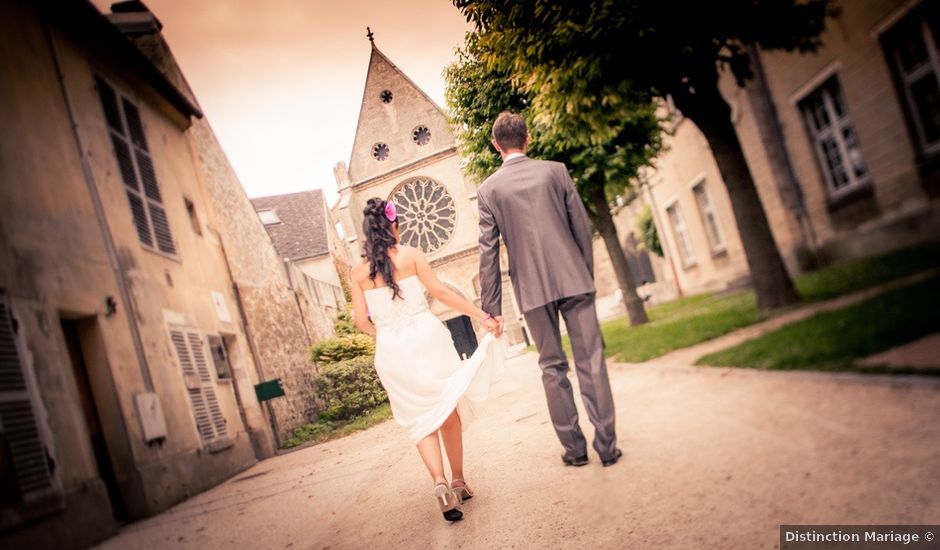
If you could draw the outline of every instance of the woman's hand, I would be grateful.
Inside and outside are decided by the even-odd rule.
[[[502,332],[502,317],[498,316],[494,317],[490,316],[483,320],[482,325],[487,331],[493,334],[497,338],[501,336]]]

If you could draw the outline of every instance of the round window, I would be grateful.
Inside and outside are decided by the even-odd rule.
[[[384,143],[376,143],[372,149],[372,153],[374,157],[379,161],[383,161],[387,159],[389,155],[389,147]]]
[[[382,102],[388,104],[389,102],[390,104],[393,99],[393,94],[390,90],[386,89],[387,90],[383,90],[380,94],[380,98]]]
[[[413,141],[420,146],[423,146],[430,142],[431,135],[429,129],[425,126],[418,126],[413,130],[412,135]]]

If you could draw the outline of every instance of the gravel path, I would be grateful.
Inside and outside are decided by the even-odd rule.
[[[534,354],[524,354],[511,360],[500,395],[484,406],[479,419],[465,435],[468,480],[478,495],[464,506],[466,520],[448,526],[436,511],[427,474],[405,434],[392,421],[343,439],[268,459],[227,482],[153,518],[127,526],[101,549],[323,548],[774,548],[781,523],[940,523],[940,382],[937,378],[757,371],[683,366],[677,356],[652,364],[610,366],[623,459],[614,467],[602,468],[595,454],[586,468],[563,468],[559,456],[561,451],[549,422]],[[582,414],[582,427],[591,435],[590,425]]]

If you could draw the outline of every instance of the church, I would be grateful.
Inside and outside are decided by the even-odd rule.
[[[350,259],[362,256],[362,210],[369,199],[375,197],[393,201],[398,209],[402,243],[422,250],[443,283],[470,301],[480,304],[478,235],[478,210],[475,185],[462,171],[456,141],[445,112],[376,47],[370,31],[371,55],[349,167],[341,161],[334,169],[340,199],[332,211],[347,239]],[[478,322],[429,297],[431,309],[448,326],[460,355],[472,354],[482,330]],[[508,261],[504,254],[501,264],[503,271],[503,314],[510,344],[526,341],[508,274]]]

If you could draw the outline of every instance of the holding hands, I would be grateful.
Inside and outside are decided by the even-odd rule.
[[[489,332],[493,334],[497,338],[501,336],[503,329],[503,320],[501,316],[494,316],[487,314],[482,321],[482,326]]]

